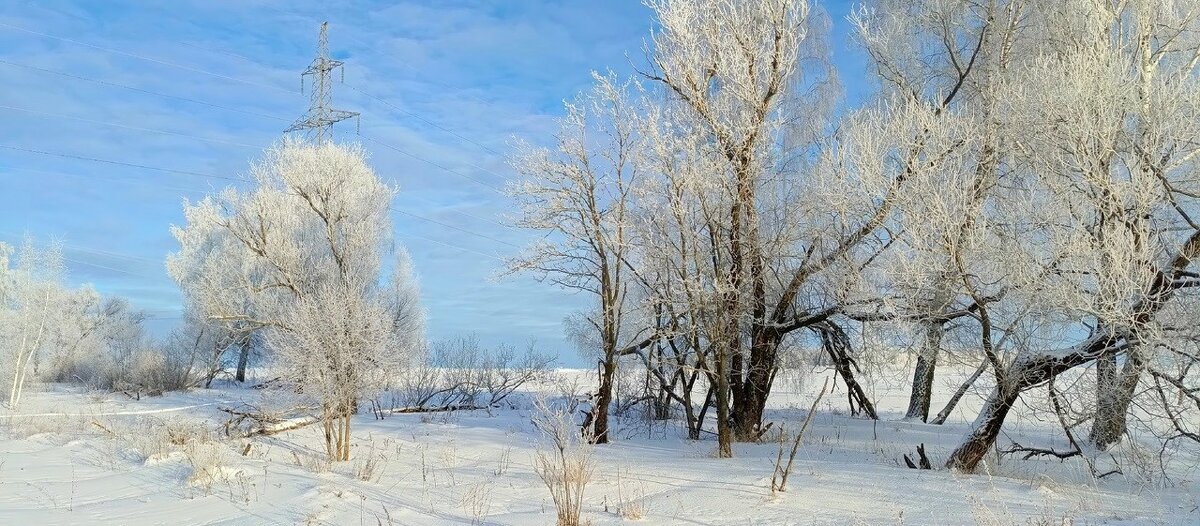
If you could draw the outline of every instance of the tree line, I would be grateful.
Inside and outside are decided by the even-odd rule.
[[[818,347],[848,387],[851,409],[872,419],[879,416],[856,374],[865,334],[916,355],[907,419],[928,421],[938,360],[952,348],[977,356],[979,368],[953,401],[985,373],[995,384],[967,437],[944,462],[950,468],[971,472],[994,446],[1006,416],[1025,392],[1047,386],[1056,413],[1079,412],[1063,428],[1070,439],[1102,451],[1121,439],[1134,406],[1154,417],[1149,425],[1162,441],[1199,440],[1194,417],[1200,409],[1195,319],[1200,246],[1197,124],[1200,4],[1189,0],[921,1],[881,0],[855,9],[850,17],[855,42],[870,59],[864,77],[878,88],[862,103],[841,99],[827,16],[802,0],[650,0],[657,24],[631,77],[595,73],[595,87],[572,100],[550,147],[521,146],[511,162],[523,179],[508,189],[522,207],[516,225],[546,234],[509,263],[509,268],[594,297],[595,309],[576,317],[573,330],[597,360],[599,386],[587,430],[597,443],[611,439],[608,413],[618,368],[642,368],[653,383],[650,399],[682,411],[692,439],[699,439],[707,418],[714,419],[721,457],[732,456],[732,442],[757,440],[765,433],[767,400],[790,353]],[[1077,368],[1091,368],[1092,382],[1055,385],[1055,377]],[[1071,429],[1090,420],[1091,430],[1077,441]],[[933,416],[941,424],[953,406]]]

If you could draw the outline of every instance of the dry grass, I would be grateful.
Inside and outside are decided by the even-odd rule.
[[[52,416],[14,416],[6,418],[0,418],[0,432],[17,439],[24,439],[40,435],[75,435],[89,430],[89,419],[86,415],[56,414]],[[50,411],[54,413],[59,413],[59,411]]]
[[[471,485],[462,497],[461,505],[472,519],[471,525],[482,524],[484,519],[490,511],[491,500],[491,491],[492,483],[489,481],[482,481]]]
[[[493,473],[497,477],[503,476],[509,469],[511,465],[511,454],[512,450],[511,446],[506,446],[499,458],[497,462],[497,466]]]
[[[630,487],[632,480],[627,470],[623,478],[619,469],[617,475],[617,515],[626,520],[643,520],[647,514],[647,505],[644,485],[638,481],[636,487]]]
[[[572,418],[576,410],[572,403],[565,407],[553,408],[543,399],[539,399],[534,403],[537,410],[532,422],[543,435],[535,454],[534,470],[549,490],[556,510],[556,526],[579,526],[582,509],[584,490],[591,480],[595,465],[592,445],[581,437]]]
[[[332,467],[332,461],[323,453],[315,453],[307,451],[299,451],[293,450],[292,455],[295,465],[303,469],[316,474],[321,474],[329,472]]]
[[[376,449],[373,442],[369,449],[364,453],[360,453],[358,458],[354,462],[353,472],[356,479],[367,482],[378,482],[382,476],[384,468],[386,464],[386,459],[381,451]]]
[[[185,449],[188,462],[193,467],[185,483],[190,487],[197,488],[203,491],[205,495],[211,494],[214,485],[228,480],[240,471],[230,468],[229,449],[221,444],[209,442],[192,442]]]
[[[180,420],[165,420],[149,417],[129,419],[92,419],[92,425],[115,439],[121,444],[127,447],[126,451],[136,456],[139,461],[145,461],[165,458],[176,452],[190,453],[195,446],[217,442],[216,433],[199,424]]]

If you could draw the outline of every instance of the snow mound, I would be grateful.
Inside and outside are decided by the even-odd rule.
[[[170,463],[182,463],[188,461],[188,456],[182,452],[178,451],[173,451],[165,453],[157,453],[149,455],[143,462],[144,465],[149,466]]]
[[[187,484],[192,487],[197,487],[206,488],[211,486],[216,483],[233,480],[244,473],[244,469],[227,466],[212,466],[201,469],[194,470],[191,476],[187,480]]]

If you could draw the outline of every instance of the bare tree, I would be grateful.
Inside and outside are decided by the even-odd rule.
[[[171,333],[167,344],[177,352],[188,355],[200,374],[199,383],[206,388],[211,387],[212,383],[226,368],[226,362],[230,351],[242,349],[242,342],[248,335],[235,330],[230,330],[227,324],[212,321],[206,318],[192,306],[185,306],[182,324]]]
[[[1164,314],[1194,304],[1194,263],[1200,255],[1200,231],[1191,216],[1195,213],[1194,171],[1197,146],[1188,137],[1199,96],[1195,78],[1197,11],[1146,1],[1111,4],[1066,1],[1032,5],[1024,17],[1027,35],[1016,47],[1027,55],[1002,74],[1010,89],[999,103],[1005,109],[1001,122],[1017,139],[1006,162],[1008,198],[991,221],[991,228],[1016,248],[991,256],[1006,269],[1001,273],[965,274],[964,287],[978,298],[997,286],[996,277],[1010,291],[994,306],[977,310],[983,350],[993,361],[997,384],[968,438],[947,460],[948,467],[972,471],[994,442],[1009,410],[1024,391],[1045,383],[1065,371],[1099,360],[1115,385],[1101,381],[1100,404],[1108,404],[1125,391],[1128,379],[1110,373],[1121,361],[1132,368],[1161,366],[1187,356],[1171,351],[1147,352],[1182,347],[1191,336],[1175,329]],[[1094,437],[1101,448],[1121,433],[1102,427],[1124,421],[1110,413]],[[1046,337],[1052,334],[1080,334],[1080,339]],[[1170,375],[1181,386],[1195,379]]]
[[[779,346],[788,335],[815,322],[813,311],[829,305],[797,305],[818,274],[863,241],[878,222],[833,244],[819,239],[808,227],[788,220],[789,212],[805,209],[805,191],[819,183],[796,173],[828,117],[833,77],[823,52],[821,18],[811,16],[808,3],[781,1],[750,3],[693,0],[651,2],[662,27],[654,36],[649,70],[643,74],[663,89],[665,103],[656,117],[656,156],[664,176],[658,202],[648,214],[676,222],[656,227],[658,240],[670,242],[678,258],[657,268],[659,281],[679,284],[663,296],[673,312],[690,318],[689,326],[702,332],[695,340],[712,354],[696,353],[715,388],[718,434],[723,457],[731,454],[728,443],[734,437],[750,440],[760,436],[764,407],[778,368]]]
[[[950,325],[978,309],[973,296],[962,289],[958,261],[963,261],[963,253],[979,250],[986,226],[980,219],[997,183],[997,171],[1006,140],[994,117],[998,90],[1006,89],[996,78],[1010,63],[1016,28],[1025,2],[909,2],[888,0],[855,12],[852,17],[857,38],[870,56],[872,69],[881,83],[883,99],[923,107],[934,117],[921,128],[905,132],[914,140],[901,146],[909,166],[921,163],[920,170],[906,169],[904,177],[909,186],[917,189],[895,205],[901,220],[890,233],[898,247],[882,257],[879,267],[887,285],[880,289],[890,306],[886,318],[914,324],[916,361],[906,418],[927,421],[938,358]],[[978,297],[983,302],[995,301],[993,297]],[[908,221],[921,222],[909,229]]]
[[[522,208],[516,226],[546,232],[547,238],[507,264],[511,272],[530,272],[559,286],[584,291],[597,297],[596,313],[585,316],[588,332],[595,331],[599,345],[599,383],[588,434],[598,443],[609,442],[608,420],[618,362],[627,347],[643,347],[650,342],[644,331],[631,336],[624,323],[631,304],[626,267],[629,263],[632,192],[643,171],[637,111],[631,98],[631,82],[619,82],[611,75],[594,74],[595,88],[568,107],[557,138],[556,150],[524,147],[513,160],[513,165],[525,180],[510,187],[509,194],[518,199]]]
[[[4,280],[0,288],[0,314],[3,318],[4,341],[7,352],[4,360],[11,377],[8,407],[17,408],[33,362],[45,345],[56,321],[61,302],[68,295],[61,283],[64,270],[60,244],[41,249],[27,236],[18,255],[18,266],[10,269],[8,263],[11,250],[5,245],[0,245],[0,279]]]

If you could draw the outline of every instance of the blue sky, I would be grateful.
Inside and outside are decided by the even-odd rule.
[[[0,241],[18,242],[24,233],[65,242],[71,283],[92,283],[103,293],[124,296],[156,318],[152,329],[162,333],[178,320],[181,296],[163,268],[165,255],[177,248],[168,227],[182,222],[182,203],[228,185],[306,109],[307,97],[301,94],[299,73],[312,60],[319,22],[329,20],[332,55],[345,61],[345,85],[334,86],[334,107],[361,112],[361,137],[356,137],[354,122],[339,124],[335,138],[362,141],[379,176],[400,186],[393,216],[397,239],[408,247],[420,275],[433,339],[474,332],[487,344],[507,343],[521,347],[531,340],[571,364],[578,358],[563,336],[562,318],[586,304],[586,299],[525,278],[493,280],[501,258],[516,253],[533,235],[499,225],[511,204],[496,191],[512,173],[503,159],[514,136],[536,143],[546,143],[566,100],[589,85],[591,70],[630,71],[629,60],[641,61],[643,41],[652,25],[651,12],[635,0],[584,1],[426,2],[186,0],[172,1],[20,0],[0,3],[0,116]],[[846,38],[848,2],[825,2],[834,24],[834,48],[851,98],[863,93],[863,59]]]

